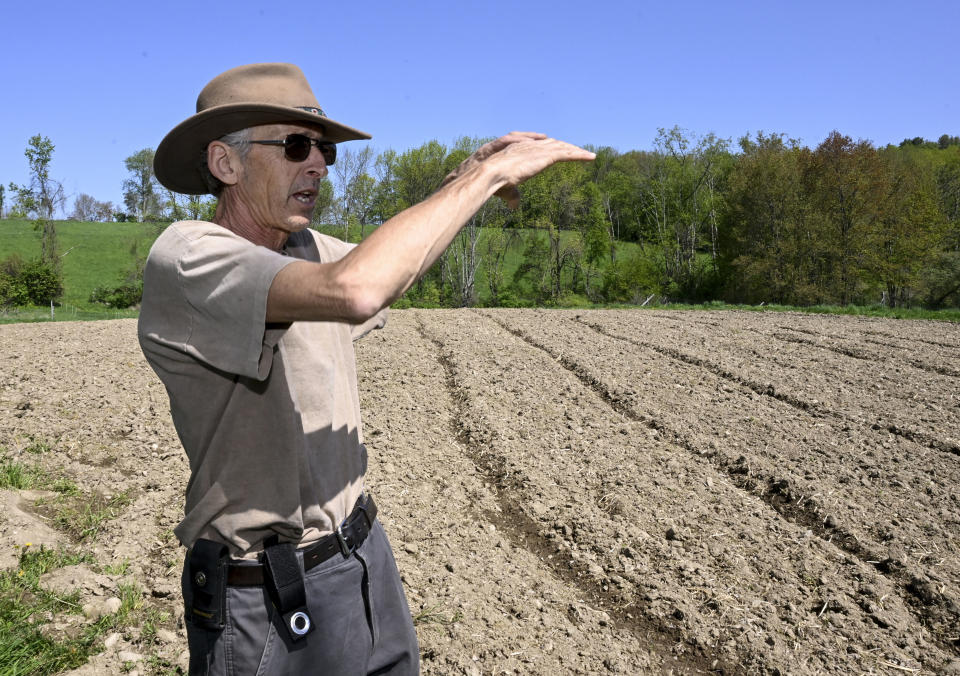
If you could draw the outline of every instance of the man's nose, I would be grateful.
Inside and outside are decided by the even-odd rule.
[[[312,145],[308,157],[304,162],[307,166],[307,173],[312,176],[317,176],[320,178],[327,176],[328,172],[327,166],[321,150],[317,147]]]

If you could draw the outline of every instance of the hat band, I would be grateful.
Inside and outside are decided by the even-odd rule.
[[[309,107],[306,106],[302,107],[295,107],[298,109],[317,115],[321,117],[328,117],[325,113],[321,108],[315,107]]]

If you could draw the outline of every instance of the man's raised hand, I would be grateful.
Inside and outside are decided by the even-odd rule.
[[[489,166],[495,166],[498,176],[506,183],[494,194],[506,202],[509,208],[515,209],[519,206],[520,196],[517,186],[553,164],[562,161],[589,161],[595,159],[595,154],[568,143],[549,138],[545,134],[534,132],[520,132],[514,131],[482,146],[444,179],[443,186],[485,163]]]

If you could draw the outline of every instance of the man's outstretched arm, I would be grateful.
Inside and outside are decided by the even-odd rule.
[[[267,302],[267,321],[328,320],[361,323],[396,299],[430,268],[460,230],[484,203],[495,194],[502,195],[512,206],[516,206],[516,186],[554,164],[563,161],[586,161],[594,159],[594,154],[573,145],[535,133],[514,132],[483,146],[451,174],[437,192],[384,223],[340,261],[324,264],[301,261],[286,266],[274,279]]]

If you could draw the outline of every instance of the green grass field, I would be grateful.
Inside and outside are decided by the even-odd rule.
[[[64,277],[64,295],[56,312],[82,319],[104,313],[103,307],[89,303],[89,297],[94,288],[101,285],[116,285],[122,274],[134,264],[135,257],[131,250],[134,246],[141,255],[145,255],[160,231],[157,225],[145,223],[95,223],[60,221],[57,225],[58,248],[62,257]],[[16,219],[0,219],[0,260],[17,253],[25,259],[37,258],[40,253],[40,241],[31,221]],[[43,316],[43,312],[28,310],[25,314]],[[113,317],[117,312],[108,309],[106,316]]]

